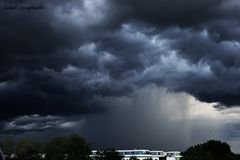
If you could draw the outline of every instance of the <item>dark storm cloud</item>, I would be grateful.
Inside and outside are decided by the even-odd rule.
[[[99,103],[102,98],[123,96],[137,89],[152,83],[165,87],[173,91],[185,92],[204,102],[214,102],[229,107],[240,105],[239,82],[239,41],[240,35],[238,18],[240,2],[233,0],[223,0],[201,1],[185,0],[181,1],[169,0],[151,0],[147,1],[139,0],[118,1],[102,0],[97,1],[89,0],[76,0],[66,1],[56,0],[49,2],[44,1],[45,9],[41,10],[24,11],[0,9],[0,101],[1,107],[0,120],[10,120],[20,116],[37,114],[43,116],[49,115],[72,116],[100,112],[108,109],[106,104]]]
[[[151,23],[156,24],[160,26],[173,25],[184,25],[182,26],[190,25],[190,26],[199,24],[199,23],[220,17],[222,13],[219,12],[219,8],[224,0],[217,0],[209,1],[205,0],[201,1],[183,0],[184,1],[168,0],[151,0],[147,1],[141,0],[125,0],[121,1],[117,1],[115,2],[124,8],[126,12],[130,14],[130,18]]]
[[[206,29],[201,32],[193,32],[190,30],[183,32],[187,33],[187,37],[178,30],[170,33],[173,38],[178,40],[171,45],[177,50],[179,55],[188,60],[190,63],[204,65],[209,67],[209,76],[199,78],[199,74],[196,75],[192,74],[188,74],[183,78],[192,83],[188,84],[183,84],[188,82],[179,83],[181,84],[176,87],[177,90],[185,91],[193,95],[202,101],[209,102],[218,102],[224,105],[231,106],[238,105],[239,103],[238,99],[239,95],[237,91],[239,88],[239,57],[239,52],[240,46],[238,40],[225,40],[218,42],[213,39],[210,34]],[[168,32],[166,32],[166,37],[169,37]],[[193,87],[197,84],[199,84],[199,87]],[[211,84],[211,87],[208,85]]]
[[[1,112],[1,118],[5,118],[12,117],[19,115],[30,114],[37,114],[37,113],[45,115],[50,114],[70,115],[75,112],[76,114],[87,113],[94,111],[101,110],[98,105],[94,103],[93,95],[92,94],[93,90],[91,90],[82,84],[81,80],[75,80],[76,78],[69,75],[67,78],[62,75],[58,75],[52,71],[36,71],[34,72],[20,71],[18,79],[5,82],[1,82],[1,93],[0,91],[1,106],[4,107],[4,112]]]
[[[68,15],[76,1],[67,2],[55,1],[46,5],[47,9],[36,11],[28,12],[17,10],[5,10],[1,8],[1,24],[0,28],[1,32],[0,41],[1,45],[0,47],[1,53],[0,57],[1,85],[0,93],[1,97],[1,107],[4,112],[1,112],[1,119],[10,118],[20,115],[40,113],[44,115],[49,114],[62,114],[67,115],[71,113],[81,114],[100,110],[97,104],[93,104],[92,100],[94,95],[94,89],[90,89],[83,81],[89,80],[95,75],[95,71],[90,71],[83,69],[81,73],[75,73],[80,75],[80,79],[73,75],[64,75],[63,71],[70,63],[79,65],[79,63],[91,68],[94,63],[94,59],[89,59],[93,62],[88,66],[88,59],[84,60],[81,56],[76,61],[73,52],[81,46],[82,41],[88,41],[84,37],[88,35],[82,33],[84,29],[77,27],[73,23],[68,23],[58,17],[60,13],[63,15]],[[78,3],[77,9],[81,10],[82,3]],[[66,13],[62,10],[65,9]],[[88,76],[85,80],[85,76]]]
[[[1,126],[1,131],[2,129],[1,136],[8,135],[13,135],[20,134],[26,132],[34,132],[43,131],[49,129],[67,129],[72,128],[78,125],[78,126],[81,125],[82,122],[79,120],[72,120],[74,119],[69,120],[68,118],[57,116],[49,116],[51,115],[46,116],[32,115],[28,115],[30,116],[26,116],[18,117],[9,122],[3,122]]]

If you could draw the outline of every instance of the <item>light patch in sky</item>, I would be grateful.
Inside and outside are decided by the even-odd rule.
[[[180,150],[184,150],[191,145],[202,143],[211,139],[219,139],[227,141],[231,144],[232,141],[222,133],[226,133],[235,132],[232,130],[228,130],[228,123],[235,124],[237,119],[236,115],[233,116],[222,112],[214,108],[215,103],[203,103],[197,100],[193,97],[185,93],[176,93],[168,91],[166,88],[156,87],[154,84],[135,91],[127,96],[119,97],[107,97],[100,99],[99,103],[103,103],[109,109],[108,113],[92,116],[90,115],[85,118],[85,124],[80,132],[80,133],[88,138],[92,144],[99,144],[94,147],[99,148],[103,146],[120,148],[136,148],[136,147],[160,149],[166,150],[171,149]],[[239,148],[233,145],[234,152],[240,152]],[[96,139],[96,133],[100,138]]]
[[[80,1],[70,1],[65,3],[65,5],[60,5],[54,8],[54,15],[60,20],[64,22],[66,22],[70,24],[73,24],[83,29],[86,27],[88,27],[99,24],[106,18],[106,15],[109,10],[108,5],[106,5],[106,1],[104,0],[100,0],[96,1],[92,0],[84,0],[83,3]]]

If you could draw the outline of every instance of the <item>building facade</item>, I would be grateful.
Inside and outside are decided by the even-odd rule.
[[[155,160],[180,160],[182,156],[181,155],[179,151],[168,151],[170,152],[159,151],[153,150],[155,151],[143,149],[135,149],[133,150],[115,150],[122,156],[122,160],[130,160],[131,157],[135,157],[139,160],[144,160],[148,159]],[[93,150],[92,153],[91,157],[94,159],[97,155],[97,150]]]

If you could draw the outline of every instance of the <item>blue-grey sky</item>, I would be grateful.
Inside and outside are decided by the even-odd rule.
[[[240,152],[240,126],[239,122],[240,108],[240,27],[240,2],[236,0],[184,0],[180,1],[176,0],[59,0],[48,1],[44,0],[33,1],[29,0],[1,0],[0,5],[0,116],[0,131],[2,136],[29,136],[41,139],[59,134],[69,134],[74,131],[85,137],[94,147],[141,148],[176,150],[183,150],[193,144],[200,143],[210,139],[218,139],[229,142],[235,152]]]

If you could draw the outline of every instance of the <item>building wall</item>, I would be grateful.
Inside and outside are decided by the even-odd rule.
[[[165,151],[153,151],[147,150],[143,149],[145,150],[117,150],[121,156],[123,156],[122,160],[128,160],[132,157],[136,157],[139,160],[145,160],[149,158],[151,158],[153,160],[180,160],[181,156],[179,151],[163,152]],[[92,151],[93,155],[92,153],[91,157],[94,157],[94,153],[96,153],[96,151]]]

